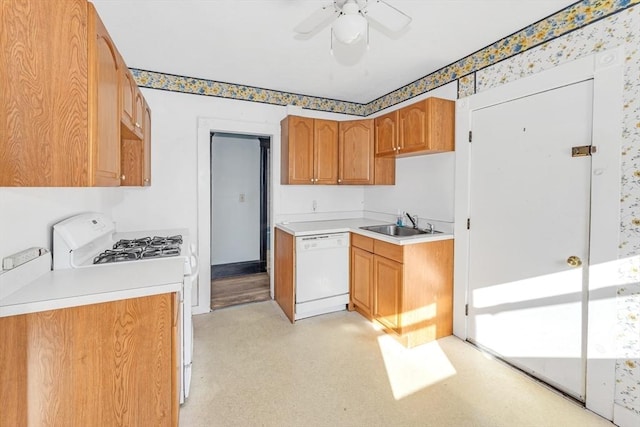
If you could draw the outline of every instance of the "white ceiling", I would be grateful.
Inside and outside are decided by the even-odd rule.
[[[572,4],[576,0],[386,0],[413,18],[409,28],[401,34],[391,37],[372,27],[370,31],[369,48],[356,64],[347,64],[345,52],[336,50],[332,57],[330,25],[306,40],[292,31],[296,25],[331,0],[91,0],[94,4],[129,67],[340,100],[367,103],[428,74]]]

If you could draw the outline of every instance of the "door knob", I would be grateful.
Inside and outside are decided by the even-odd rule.
[[[582,262],[580,258],[576,256],[569,256],[566,261],[569,266],[574,267],[578,267],[582,265]]]

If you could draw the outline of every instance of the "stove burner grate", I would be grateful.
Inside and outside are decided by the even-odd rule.
[[[124,239],[120,240],[113,245],[113,249],[106,250],[95,257],[92,264],[99,264],[146,259],[176,256],[180,255],[180,246],[183,240],[181,235],[162,237],[158,236],[133,239]]]

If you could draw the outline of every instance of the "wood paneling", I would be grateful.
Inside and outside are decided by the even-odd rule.
[[[13,345],[1,347],[0,358],[3,362],[0,399],[3,403],[1,422],[5,425],[80,425],[85,426],[122,425],[171,425],[175,406],[172,400],[175,363],[173,354],[176,346],[174,326],[175,294],[164,294],[155,296],[0,318],[0,335]],[[12,369],[4,369],[4,361],[10,361]],[[15,403],[5,406],[5,401]]]
[[[85,0],[45,1],[23,0],[2,0],[0,7],[0,186],[84,186],[89,184],[88,150],[89,138],[87,130],[88,110],[86,93],[88,89],[87,63],[87,16]]]
[[[295,318],[295,241],[293,236],[277,228],[276,227],[275,231],[274,252],[275,250],[274,268],[274,298],[290,321],[294,324]]]

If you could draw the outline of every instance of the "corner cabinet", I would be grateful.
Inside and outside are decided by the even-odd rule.
[[[33,0],[3,0],[0,24],[3,36],[0,40],[0,80],[2,87],[0,94],[0,186],[64,187],[117,186],[121,183],[121,154],[123,103],[122,75],[128,70],[93,5],[85,0],[47,1]],[[135,123],[144,123],[144,99],[129,73],[129,83],[133,89],[131,107],[127,107]],[[139,129],[136,139],[144,139],[144,129]]]
[[[397,245],[352,233],[350,293],[349,309],[357,311],[369,320],[374,320],[407,347],[412,347],[452,334],[453,240],[445,240],[405,245]]]
[[[455,101],[431,97],[381,116],[375,119],[376,139],[376,146],[375,151],[376,157],[384,157],[389,156],[402,157],[450,151],[454,151],[455,119]]]
[[[179,404],[179,338],[177,334],[177,323],[179,319],[179,300],[175,292],[157,295],[0,318],[0,383],[0,399],[3,403],[1,425],[13,426],[34,425],[102,426],[129,425],[178,426]]]
[[[281,123],[281,184],[311,185],[315,184],[336,185],[391,185],[395,184],[395,160],[388,158],[376,159],[374,155],[374,120],[335,121],[293,116],[287,116]]]

